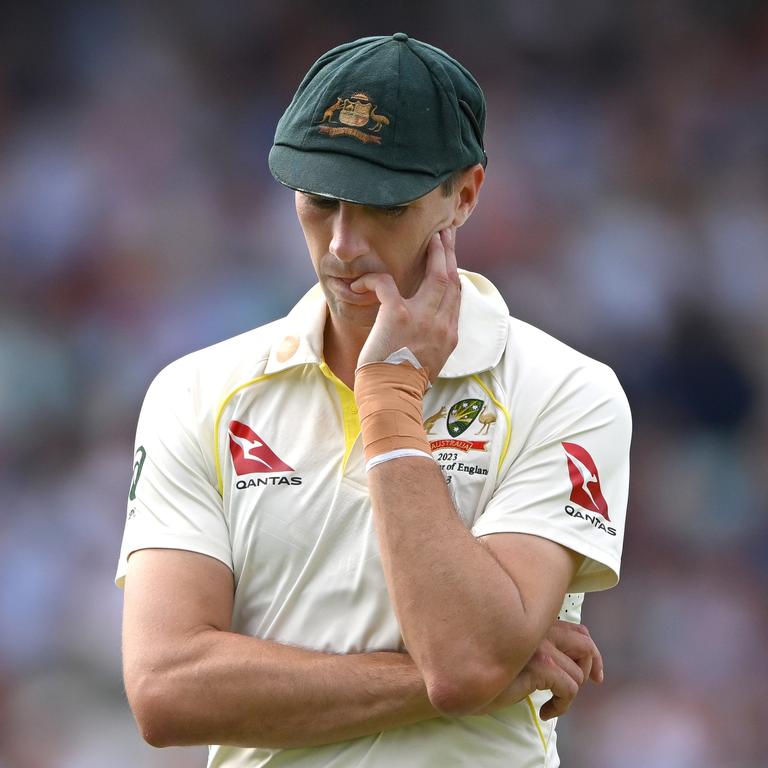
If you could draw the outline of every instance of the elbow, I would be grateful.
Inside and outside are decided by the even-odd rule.
[[[155,748],[162,748],[174,746],[184,746],[181,743],[173,738],[170,731],[160,720],[145,718],[139,719],[137,716],[136,720],[140,735],[147,744]]]
[[[146,743],[155,748],[162,748],[172,746],[181,746],[183,743],[177,729],[171,694],[151,679],[146,678],[126,686],[128,701],[140,734]]]
[[[174,740],[169,737],[155,721],[143,719],[141,721],[137,716],[136,720],[140,735],[147,744],[155,748],[163,748],[171,746],[179,746]]]
[[[512,682],[508,671],[500,668],[490,668],[486,667],[481,670],[462,670],[460,674],[444,673],[426,681],[428,696],[433,707],[442,715],[455,717],[479,714]]]

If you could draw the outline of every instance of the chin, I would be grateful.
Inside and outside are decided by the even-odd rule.
[[[330,308],[333,314],[338,318],[356,325],[371,328],[375,322],[378,313],[379,305],[378,303],[370,305],[356,305],[341,301],[334,301]]]

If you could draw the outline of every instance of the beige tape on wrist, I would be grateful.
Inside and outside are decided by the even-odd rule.
[[[379,454],[407,448],[423,451],[431,455],[431,448],[423,426],[422,398],[429,385],[428,372],[424,369],[416,369],[409,363],[394,364],[381,362],[366,365],[356,371],[354,392],[357,404],[366,463]]]

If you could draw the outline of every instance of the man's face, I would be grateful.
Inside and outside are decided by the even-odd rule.
[[[410,298],[419,287],[425,272],[426,251],[430,236],[453,223],[457,205],[457,195],[445,197],[439,187],[426,195],[404,206],[385,208],[364,206],[298,192],[295,196],[296,208],[312,260],[334,320],[369,327],[373,326],[378,309],[376,294],[369,292],[357,294],[348,286],[363,274],[382,272],[391,274],[403,298]]]

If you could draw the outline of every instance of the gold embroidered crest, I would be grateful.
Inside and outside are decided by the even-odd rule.
[[[345,98],[337,97],[334,103],[326,108],[321,119],[319,128],[320,132],[330,136],[351,136],[365,143],[381,144],[381,137],[373,134],[378,134],[384,126],[388,126],[391,122],[386,116],[376,113],[377,106],[371,100],[368,94],[361,92],[356,92]],[[333,123],[340,123],[345,127],[336,127]]]

